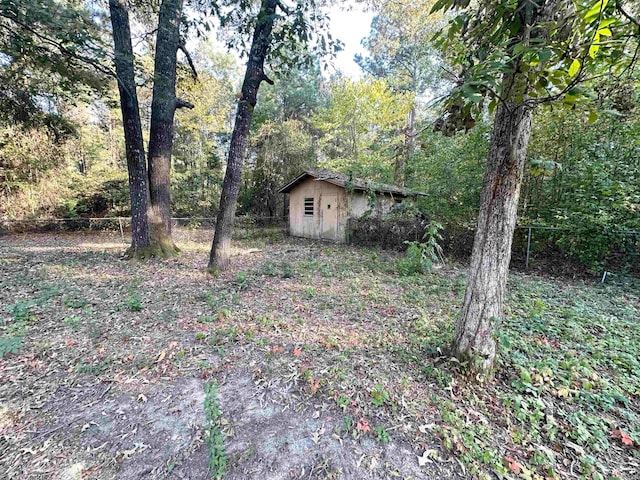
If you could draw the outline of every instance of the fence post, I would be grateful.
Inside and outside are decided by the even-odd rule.
[[[121,237],[123,245],[127,245],[126,244],[124,236],[122,221],[122,217],[118,217],[119,229],[120,229]]]
[[[527,271],[529,267],[530,253],[530,246],[531,242],[532,228],[530,227],[529,226],[528,231],[527,243],[526,256],[525,268]]]

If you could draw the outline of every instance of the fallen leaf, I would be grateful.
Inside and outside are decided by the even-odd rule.
[[[437,456],[437,451],[432,449],[428,450],[425,450],[422,455],[422,456],[417,457],[419,466],[422,467],[428,464],[434,462],[430,459],[432,458],[436,458]]]
[[[613,438],[618,439],[621,443],[625,445],[632,446],[634,443],[629,434],[619,429],[612,431],[612,434]]]
[[[371,428],[367,420],[365,420],[362,416],[358,421],[356,427],[357,430],[365,432],[370,432]]]
[[[315,379],[312,377],[309,378],[310,390],[312,394],[315,394],[320,388],[320,383],[319,379]]]
[[[522,465],[516,461],[513,457],[505,457],[503,460],[503,465],[508,468],[512,472],[516,474],[519,474],[522,470]]]
[[[166,350],[162,350],[157,359],[155,363],[160,363],[166,356]]]
[[[294,356],[296,356],[296,357],[300,356],[302,352],[301,349],[297,348],[296,347],[293,351]]]

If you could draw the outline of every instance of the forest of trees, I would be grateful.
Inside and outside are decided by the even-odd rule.
[[[446,225],[475,225],[479,216],[470,279],[456,340],[461,355],[479,355],[479,370],[492,366],[495,348],[492,340],[486,343],[495,319],[499,318],[515,222],[566,228],[553,241],[580,261],[595,266],[640,227],[640,74],[638,70],[640,15],[636,2],[593,0],[371,1],[368,5],[375,13],[369,36],[362,42],[366,53],[356,59],[363,73],[357,80],[326,68],[340,42],[327,33],[326,2],[265,0],[252,1],[112,0],[108,2],[0,0],[0,217],[15,219],[133,216],[132,254],[174,254],[180,250],[171,239],[171,217],[219,217],[209,268],[225,268],[234,215],[282,216],[283,200],[276,190],[304,168],[319,166],[425,192],[415,211]]]

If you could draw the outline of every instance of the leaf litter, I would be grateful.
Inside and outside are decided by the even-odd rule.
[[[594,455],[579,437],[544,445],[544,457],[532,456],[532,443],[545,440],[531,434],[510,402],[523,394],[513,388],[509,365],[502,366],[492,387],[473,390],[444,353],[464,284],[464,268],[453,265],[423,276],[401,277],[394,272],[396,254],[289,239],[269,243],[259,238],[236,242],[232,268],[216,278],[205,273],[206,252],[211,231],[179,229],[176,238],[184,253],[173,260],[132,263],[119,258],[124,247],[112,233],[32,234],[0,238],[2,252],[0,293],[3,307],[1,335],[22,336],[20,349],[0,359],[0,477],[9,479],[38,478],[204,478],[211,474],[205,410],[205,382],[216,381],[228,478],[468,478],[510,475],[525,478],[561,478],[590,467],[578,463]],[[608,457],[598,456],[598,465],[623,478],[632,478],[637,471],[637,430],[630,431],[622,416],[638,413],[637,391],[626,410],[606,414],[612,443]],[[539,390],[549,408],[548,391],[561,408],[579,388],[571,384]],[[534,348],[561,348],[561,338],[535,331]],[[617,291],[626,300],[624,315],[638,310],[638,295]],[[523,377],[526,384],[550,382],[547,371]],[[518,276],[515,281],[517,294],[530,279]]]

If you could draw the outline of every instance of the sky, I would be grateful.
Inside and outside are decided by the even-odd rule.
[[[362,73],[359,67],[353,59],[355,54],[365,52],[361,45],[361,39],[368,37],[373,16],[373,12],[364,12],[360,6],[354,6],[353,10],[349,11],[342,11],[341,7],[333,7],[330,12],[331,26],[331,33],[333,37],[341,40],[344,44],[344,50],[338,53],[333,63],[336,70],[340,70],[347,76],[354,78],[360,78]]]
[[[372,11],[367,12],[363,10],[362,6],[357,4],[352,0],[344,0],[340,5],[333,6],[329,11],[331,36],[342,41],[344,45],[343,50],[337,53],[327,73],[332,74],[340,71],[346,76],[356,79],[362,78],[362,72],[353,57],[358,53],[365,53],[364,49],[361,44],[361,40],[368,37],[372,20],[374,15]],[[221,51],[226,51],[226,46],[212,34],[208,41]],[[198,39],[193,35],[187,42],[187,48],[192,51],[197,50]],[[229,52],[237,58],[238,64],[244,67],[246,59],[242,59],[238,52],[233,50]]]

